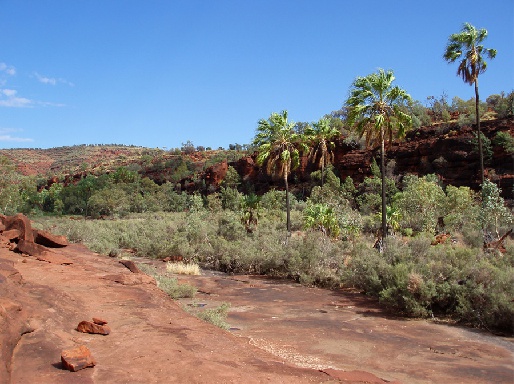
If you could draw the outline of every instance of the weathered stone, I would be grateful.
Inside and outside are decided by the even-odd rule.
[[[205,170],[204,178],[207,186],[212,186],[216,188],[219,187],[226,175],[228,170],[228,164],[226,160],[225,160],[220,163],[211,166]]]
[[[15,229],[19,231],[19,239],[31,242],[35,241],[34,240],[33,232],[31,226],[30,221],[27,217],[22,214],[18,214],[14,216],[2,216],[1,219],[5,227],[5,231]]]
[[[15,249],[17,251],[28,255],[33,256],[43,255],[47,251],[46,247],[43,246],[30,241],[20,239]]]
[[[70,265],[74,263],[68,258],[62,255],[46,251],[41,254],[36,256],[37,260],[42,261],[44,261],[53,264]]]
[[[386,383],[393,384],[400,384],[400,381],[394,381],[392,382],[384,380],[378,377],[371,373],[363,371],[356,370],[352,371],[345,371],[329,368],[321,370],[332,378],[338,379],[338,381],[356,383],[384,384]]]
[[[65,236],[57,235],[52,234],[46,231],[38,230],[34,230],[34,242],[43,246],[51,248],[60,248],[65,247],[69,244]]]
[[[20,238],[21,234],[20,230],[18,229],[11,229],[9,230],[4,230],[2,233],[2,237],[3,237],[8,240],[15,240]]]
[[[111,330],[109,326],[96,324],[92,322],[86,321],[81,321],[78,325],[76,329],[78,332],[94,334],[106,335],[110,334]]]
[[[129,269],[131,272],[136,273],[141,273],[141,271],[140,270],[132,260],[120,260],[119,262]]]
[[[92,318],[93,322],[94,323],[99,325],[103,325],[107,324],[107,321],[103,319],[95,317]]]
[[[23,279],[21,275],[18,270],[14,267],[14,263],[12,261],[4,259],[0,259],[0,277],[2,277],[18,283],[21,283]]]
[[[82,345],[76,348],[68,350],[63,350],[61,354],[61,360],[63,368],[73,372],[79,371],[79,370],[90,367],[95,367],[96,363],[89,350],[86,346]]]

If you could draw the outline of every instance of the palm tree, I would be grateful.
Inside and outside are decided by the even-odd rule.
[[[357,77],[352,84],[349,97],[345,104],[349,108],[348,117],[348,123],[361,136],[366,136],[366,145],[378,141],[381,146],[381,176],[382,188],[381,192],[382,204],[382,241],[387,235],[386,183],[385,178],[385,144],[386,140],[391,143],[395,134],[400,138],[404,136],[407,129],[411,127],[412,123],[411,117],[402,111],[403,104],[411,99],[410,95],[404,90],[392,84],[395,79],[393,72],[381,69],[365,77]]]
[[[457,75],[462,77],[464,82],[475,86],[475,102],[476,122],[479,151],[481,184],[484,184],[484,167],[482,141],[480,125],[479,106],[478,75],[486,71],[487,65],[484,56],[493,59],[496,55],[497,51],[494,49],[488,49],[481,45],[487,36],[487,29],[477,29],[469,23],[464,23],[463,27],[460,33],[450,35],[443,58],[450,63],[460,60],[457,72]]]
[[[291,231],[289,193],[288,176],[300,163],[300,151],[306,149],[305,143],[303,143],[299,134],[295,133],[293,122],[288,122],[288,112],[285,110],[280,113],[273,112],[268,119],[260,119],[258,123],[257,133],[254,139],[253,144],[258,147],[257,165],[262,165],[266,162],[266,172],[271,175],[283,177],[286,191],[287,232],[289,237]]]
[[[321,168],[321,187],[323,191],[324,177],[324,168],[330,165],[334,160],[334,154],[333,149],[335,146],[333,139],[341,134],[339,130],[330,125],[330,119],[322,118],[317,122],[312,124],[312,126],[308,126],[305,130],[305,134],[309,143],[311,146],[309,153],[309,157]]]

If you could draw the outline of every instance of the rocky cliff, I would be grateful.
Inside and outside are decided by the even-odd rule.
[[[404,140],[394,142],[387,151],[387,169],[395,175],[414,174],[420,176],[433,173],[439,176],[444,185],[467,186],[477,190],[480,184],[479,171],[479,158],[474,139],[474,127],[460,127],[455,123],[422,128],[409,132]],[[371,175],[370,167],[373,159],[380,160],[380,148],[357,149],[346,143],[345,137],[336,140],[334,154],[334,168],[343,181],[348,175],[357,183],[363,182],[364,178]],[[499,185],[505,198],[512,198],[514,183],[514,154],[507,152],[504,147],[491,145],[492,155],[485,163],[487,177]],[[255,164],[255,154],[230,164],[238,171],[243,180],[255,184],[259,191],[275,185],[280,188],[281,180],[274,180]],[[514,138],[514,119],[509,119],[483,121],[480,125],[485,136],[492,140],[499,131],[509,132]],[[316,169],[303,157],[301,165],[291,176],[291,182],[309,180],[311,172]]]

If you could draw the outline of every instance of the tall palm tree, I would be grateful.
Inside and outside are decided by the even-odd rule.
[[[382,188],[381,192],[382,206],[382,241],[387,235],[386,185],[385,178],[385,144],[386,140],[391,143],[395,134],[400,138],[404,136],[407,129],[411,127],[412,123],[411,117],[402,111],[402,106],[411,99],[410,95],[404,90],[392,84],[395,79],[393,72],[380,69],[376,72],[364,77],[357,77],[352,84],[349,97],[346,103],[348,110],[348,123],[361,136],[366,136],[366,145],[378,141],[381,146],[381,174]]]
[[[443,58],[450,63],[459,60],[457,75],[461,77],[465,83],[475,86],[475,105],[477,134],[479,149],[481,185],[484,183],[484,167],[482,141],[480,125],[479,106],[478,75],[486,71],[487,65],[484,56],[492,59],[496,56],[497,50],[485,48],[482,43],[487,37],[487,29],[477,29],[469,23],[464,23],[461,32],[450,35]]]
[[[273,112],[268,119],[260,119],[258,122],[257,132],[253,142],[258,148],[257,164],[262,165],[266,162],[266,170],[268,174],[282,177],[285,185],[286,193],[287,231],[289,236],[291,232],[290,210],[288,176],[300,163],[300,152],[306,149],[305,145],[302,141],[300,135],[295,132],[294,127],[294,123],[288,121],[288,112],[285,110],[280,113]]]
[[[308,126],[305,130],[305,135],[310,146],[309,156],[313,162],[315,162],[321,169],[321,187],[323,190],[324,178],[324,168],[330,165],[334,160],[334,154],[333,150],[335,146],[334,139],[342,133],[330,124],[330,120],[326,118],[322,118],[317,122],[312,124],[312,126]]]

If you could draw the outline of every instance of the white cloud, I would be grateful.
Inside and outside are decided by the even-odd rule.
[[[33,142],[34,140],[30,138],[25,138],[15,137],[8,135],[0,135],[0,142]]]
[[[34,76],[38,79],[38,81],[44,84],[56,85],[58,83],[65,84],[70,86],[74,86],[74,84],[62,78],[55,78],[44,76],[36,72],[34,72]]]
[[[17,91],[12,89],[0,89],[0,107],[13,107],[18,108],[29,107],[33,107],[37,105],[41,106],[58,107],[65,107],[65,104],[59,103],[40,101],[33,100],[22,97],[17,96]]]
[[[26,98],[16,96],[18,91],[10,89],[2,89],[0,92],[0,106],[7,107],[30,107],[35,103],[31,100]]]
[[[36,72],[35,75],[40,82],[44,84],[49,84],[54,85],[58,82],[57,81],[55,78],[51,78],[44,76],[41,75]]]
[[[18,132],[19,130],[8,128],[0,128],[0,142],[32,142],[35,140],[31,138],[27,138],[12,136],[10,133]]]
[[[34,102],[24,97],[20,97],[16,96],[18,92],[13,89],[0,89],[0,107],[15,107],[19,108],[24,107],[28,107],[33,106]]]
[[[0,62],[0,72],[4,72],[12,76],[16,74],[16,69],[12,66],[10,66],[2,62]]]

